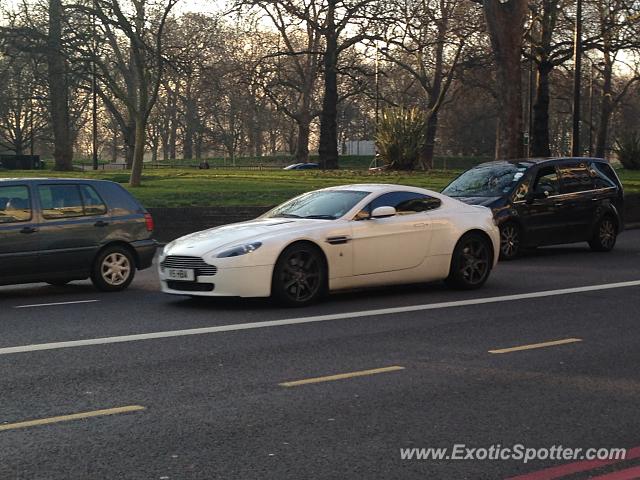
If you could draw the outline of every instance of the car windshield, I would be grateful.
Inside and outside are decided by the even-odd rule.
[[[263,218],[296,218],[333,220],[342,217],[354,207],[363,199],[370,194],[370,192],[360,191],[336,190],[322,190],[308,193],[293,199],[277,207],[266,214]]]
[[[529,166],[525,164],[513,163],[491,163],[476,167],[464,173],[443,190],[443,194],[453,197],[498,197],[510,192],[524,175]]]

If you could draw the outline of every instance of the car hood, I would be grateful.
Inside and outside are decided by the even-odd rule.
[[[274,218],[276,219],[259,219],[217,227],[187,235],[172,242],[165,247],[164,254],[169,255],[200,256],[227,247],[232,247],[263,240],[273,236],[305,229],[328,220],[298,219]]]
[[[498,201],[502,197],[452,197],[457,200],[465,203],[471,205],[476,205],[489,207]]]

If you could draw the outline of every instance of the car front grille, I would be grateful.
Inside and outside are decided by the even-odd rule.
[[[195,271],[196,276],[213,276],[217,274],[217,267],[206,263],[201,257],[177,256],[168,256],[161,264],[161,268],[169,268],[190,269]]]

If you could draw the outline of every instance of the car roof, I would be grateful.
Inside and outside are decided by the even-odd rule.
[[[528,158],[508,160],[498,160],[489,162],[485,162],[475,166],[475,167],[490,165],[494,165],[509,164],[526,166],[529,168],[537,165],[561,163],[567,161],[584,161],[604,163],[609,163],[606,159],[601,158],[583,157],[539,157],[535,158]]]
[[[20,177],[18,178],[0,178],[0,183],[7,182],[42,182],[50,184],[63,183],[67,184],[70,183],[113,183],[106,180],[79,178],[40,177]]]

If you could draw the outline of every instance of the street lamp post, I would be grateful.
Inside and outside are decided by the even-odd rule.
[[[573,120],[572,145],[572,156],[577,157],[582,155],[580,142],[581,118],[581,77],[582,55],[582,0],[577,0],[576,11],[576,17],[574,43],[574,77]]]

